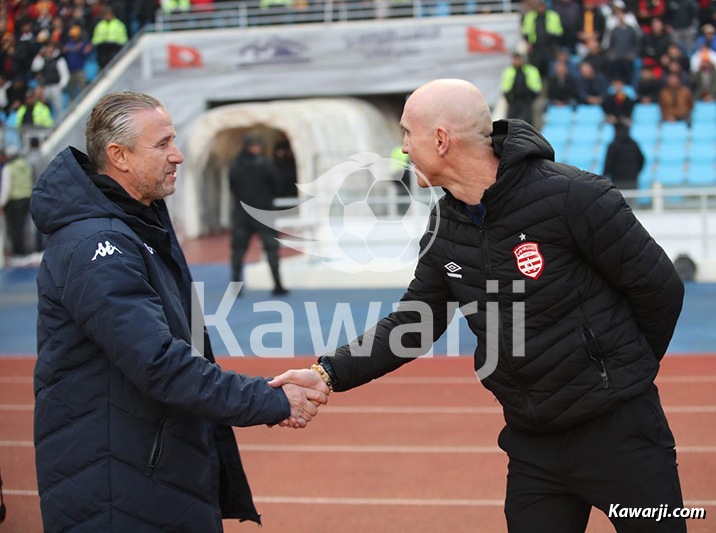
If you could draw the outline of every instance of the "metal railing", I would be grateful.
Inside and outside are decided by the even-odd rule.
[[[370,0],[328,0],[324,2],[299,4],[299,2],[289,6],[258,0],[252,0],[241,2],[226,2],[214,5],[209,9],[202,6],[194,6],[188,11],[165,12],[159,9],[156,16],[155,31],[165,31],[256,26],[263,25],[303,23],[324,23],[393,18],[417,18],[435,16],[472,15],[490,13],[506,13],[519,11],[519,4],[510,0]]]

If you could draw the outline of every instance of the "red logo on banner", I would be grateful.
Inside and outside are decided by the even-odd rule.
[[[172,69],[200,68],[204,66],[199,51],[190,47],[174,45],[168,45],[168,54],[169,68]]]
[[[497,33],[486,31],[471,27],[467,27],[467,39],[468,51],[472,53],[506,53],[505,43],[503,37]]]
[[[539,250],[539,246],[537,243],[527,242],[516,247],[513,251],[516,258],[518,269],[523,275],[532,279],[538,279],[544,268],[544,259]]]

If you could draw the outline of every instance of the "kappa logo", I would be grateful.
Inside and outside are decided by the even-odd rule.
[[[92,259],[92,262],[96,260],[98,256],[104,257],[108,255],[112,255],[116,252],[122,254],[123,252],[113,245],[108,241],[105,241],[105,243],[98,243],[98,247]]]
[[[544,259],[539,249],[539,244],[532,242],[526,242],[516,247],[513,251],[516,258],[518,270],[525,276],[532,279],[538,279],[544,268]]]
[[[462,269],[462,267],[453,262],[449,262],[449,263],[445,265],[445,267],[448,271],[447,275],[450,277],[457,278],[462,278],[462,274],[459,274],[456,272]]]

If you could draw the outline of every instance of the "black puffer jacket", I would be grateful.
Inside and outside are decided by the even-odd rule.
[[[497,341],[499,356],[495,370],[481,381],[502,403],[507,424],[518,431],[542,433],[562,431],[606,411],[646,390],[657,374],[659,363],[670,341],[683,303],[683,285],[668,257],[641,226],[621,196],[608,180],[553,161],[554,153],[547,141],[527,123],[511,120],[494,123],[493,148],[500,159],[497,182],[486,191],[481,202],[486,209],[483,229],[464,204],[448,194],[439,202],[439,224],[435,209],[431,223],[436,238],[419,262],[415,276],[403,298],[403,307],[418,301],[430,305],[434,321],[426,333],[436,340],[444,331],[450,318],[446,302],[478,303],[478,312],[466,317],[479,342],[475,354],[475,369],[486,365],[487,323],[500,326]],[[394,356],[389,347],[389,336],[394,327],[420,321],[417,310],[398,311],[380,321],[370,334],[375,336],[370,357],[351,357],[347,345],[327,360],[340,391],[355,387],[393,370],[413,359]],[[513,356],[513,328],[518,303],[525,303],[525,344],[518,342]],[[418,347],[421,337],[415,333],[402,335],[404,347]],[[488,318],[487,302],[499,303],[499,312]],[[350,344],[354,352],[361,352],[361,338]],[[488,280],[498,280],[499,292],[494,292]],[[425,248],[432,238],[430,231],[420,244]]]

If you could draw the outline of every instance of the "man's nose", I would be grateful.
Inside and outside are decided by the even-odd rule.
[[[175,150],[170,154],[169,159],[170,162],[177,165],[182,164],[184,160],[183,154],[181,152],[178,147],[175,147]]]

